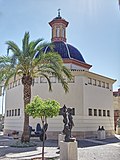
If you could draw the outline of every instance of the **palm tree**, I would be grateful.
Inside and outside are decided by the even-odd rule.
[[[31,97],[31,86],[35,77],[37,77],[42,76],[46,78],[48,83],[49,89],[51,92],[52,88],[51,83],[49,78],[50,74],[55,76],[60,80],[65,92],[68,92],[68,85],[66,81],[64,79],[64,75],[69,79],[73,78],[72,77],[70,70],[65,67],[62,60],[61,56],[57,53],[53,52],[46,53],[48,54],[43,53],[43,48],[47,45],[49,45],[52,51],[53,50],[51,44],[45,43],[44,44],[43,39],[38,39],[34,41],[29,42],[29,38],[30,38],[29,32],[26,32],[22,41],[22,49],[20,49],[17,45],[17,44],[12,41],[7,41],[6,43],[8,46],[7,52],[8,52],[7,56],[0,56],[0,81],[4,81],[4,85],[7,86],[8,83],[11,78],[16,78],[16,76],[20,76],[22,79],[24,98],[24,111],[25,109],[27,104],[30,103]],[[29,116],[25,111],[24,113],[24,124],[23,131],[21,139],[21,142],[28,142],[30,141],[29,132]]]

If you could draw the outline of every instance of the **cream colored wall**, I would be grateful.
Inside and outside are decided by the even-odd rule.
[[[39,83],[34,85],[34,87],[32,87],[32,97],[36,96],[34,95],[39,95],[40,97],[44,99],[44,98],[48,98],[57,100],[61,105],[62,107],[64,104],[68,107],[75,107],[77,108],[76,111],[77,116],[79,114],[80,116],[81,112],[81,108],[78,106],[82,106],[82,78],[78,76],[76,77],[75,78],[75,83],[69,83],[69,93],[65,93],[63,88],[62,87],[61,82],[60,84],[56,78],[56,83],[52,83],[52,85],[53,91],[51,92],[48,91],[48,84],[46,83],[41,83],[41,84]]]
[[[38,95],[42,98],[44,99],[48,98],[57,100],[61,105],[62,108],[64,104],[68,107],[76,108],[75,109],[75,116],[73,116],[75,123],[74,130],[80,130],[79,122],[80,119],[80,122],[82,120],[83,106],[83,96],[82,92],[83,88],[83,76],[76,76],[75,79],[75,83],[69,83],[69,93],[65,93],[61,85],[61,83],[54,83],[52,84],[53,90],[54,91],[50,92],[48,90],[48,85],[45,83],[39,84],[39,83],[34,85],[34,87],[32,89],[32,97],[34,97],[34,95]],[[50,118],[48,119],[49,123],[49,129],[47,130],[54,131],[63,131],[60,129],[63,129],[63,123],[62,116],[59,116],[51,119]],[[38,120],[34,120],[34,122],[31,120],[30,119],[30,124],[35,128],[37,121],[40,121]],[[81,115],[81,120],[80,118]]]
[[[86,76],[84,79],[84,86],[83,94],[84,100],[83,104],[84,108],[84,114],[83,112],[84,118],[83,122],[84,124],[85,130],[91,130],[89,129],[95,130],[99,127],[97,126],[104,126],[106,130],[113,130],[114,128],[114,119],[113,108],[112,104],[113,104],[112,92],[111,88],[109,89],[97,86],[91,85],[87,83],[88,82],[88,78]],[[98,111],[99,109],[104,110],[110,110],[110,117],[106,116],[100,116],[98,115]],[[91,108],[92,110],[97,109],[97,116],[93,116],[95,115],[89,116],[88,113],[88,109]],[[110,85],[111,86],[113,84],[110,84]],[[111,82],[107,81],[108,82],[110,83]],[[86,86],[85,83],[87,84]]]
[[[23,130],[23,119],[24,121],[23,117],[24,119],[23,114],[24,116],[23,112],[24,114],[23,109],[23,89],[22,85],[20,85],[15,87],[14,87],[8,90],[7,90],[6,94],[5,105],[5,120],[4,122],[5,124],[4,127],[5,125],[4,129],[7,130],[5,129],[12,130],[16,130],[20,131]],[[8,116],[7,118],[7,110],[18,109],[20,108],[20,116]]]
[[[67,107],[71,107],[75,108],[75,116],[73,116],[75,126],[73,127],[73,131],[97,131],[99,125],[104,126],[105,126],[105,129],[109,130],[113,129],[113,118],[112,97],[112,93],[111,89],[113,88],[108,89],[96,86],[90,85],[88,83],[88,77],[93,76],[97,76],[96,79],[103,78],[99,75],[95,75],[93,73],[89,73],[85,71],[74,71],[72,72],[75,77],[75,82],[73,83],[69,83],[69,93],[65,94],[64,90],[56,78],[56,83],[52,83],[53,91],[51,92],[48,91],[48,84],[46,83],[40,83],[40,78],[38,78],[38,83],[35,83],[32,87],[32,99],[35,95],[39,95],[42,98],[48,98],[57,100],[63,107],[64,103]],[[21,110],[21,115],[19,116],[9,117],[5,117],[5,129],[8,130],[21,130],[22,132],[23,126],[23,89],[22,84],[20,85],[15,87],[8,90],[6,96],[6,110],[14,109],[16,108],[20,108]],[[57,117],[50,119],[48,119],[49,126],[48,130],[51,131],[62,131],[63,129],[63,120],[61,115]],[[110,110],[111,117],[110,115],[110,117],[88,116],[88,108],[90,108],[93,107],[93,109],[106,109]],[[31,116],[30,119],[30,124],[34,129],[36,126],[36,124],[40,122],[40,119],[35,119],[33,120]],[[103,80],[112,84],[113,82],[114,81],[104,77]]]

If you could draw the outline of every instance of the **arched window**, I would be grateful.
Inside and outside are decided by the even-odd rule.
[[[65,37],[65,29],[63,27],[62,32],[62,37]]]
[[[60,35],[60,28],[56,28],[56,37],[59,37]]]

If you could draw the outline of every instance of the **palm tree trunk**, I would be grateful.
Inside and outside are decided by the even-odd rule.
[[[29,124],[29,116],[25,111],[26,106],[29,102],[30,104],[31,96],[31,92],[32,78],[29,76],[23,75],[22,79],[22,83],[24,88],[24,122],[23,133],[21,139],[22,144],[24,142],[25,143],[30,141],[30,137]]]

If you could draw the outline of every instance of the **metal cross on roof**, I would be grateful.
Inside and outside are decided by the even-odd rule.
[[[61,9],[59,7],[58,12],[58,17],[60,17],[60,11]]]

